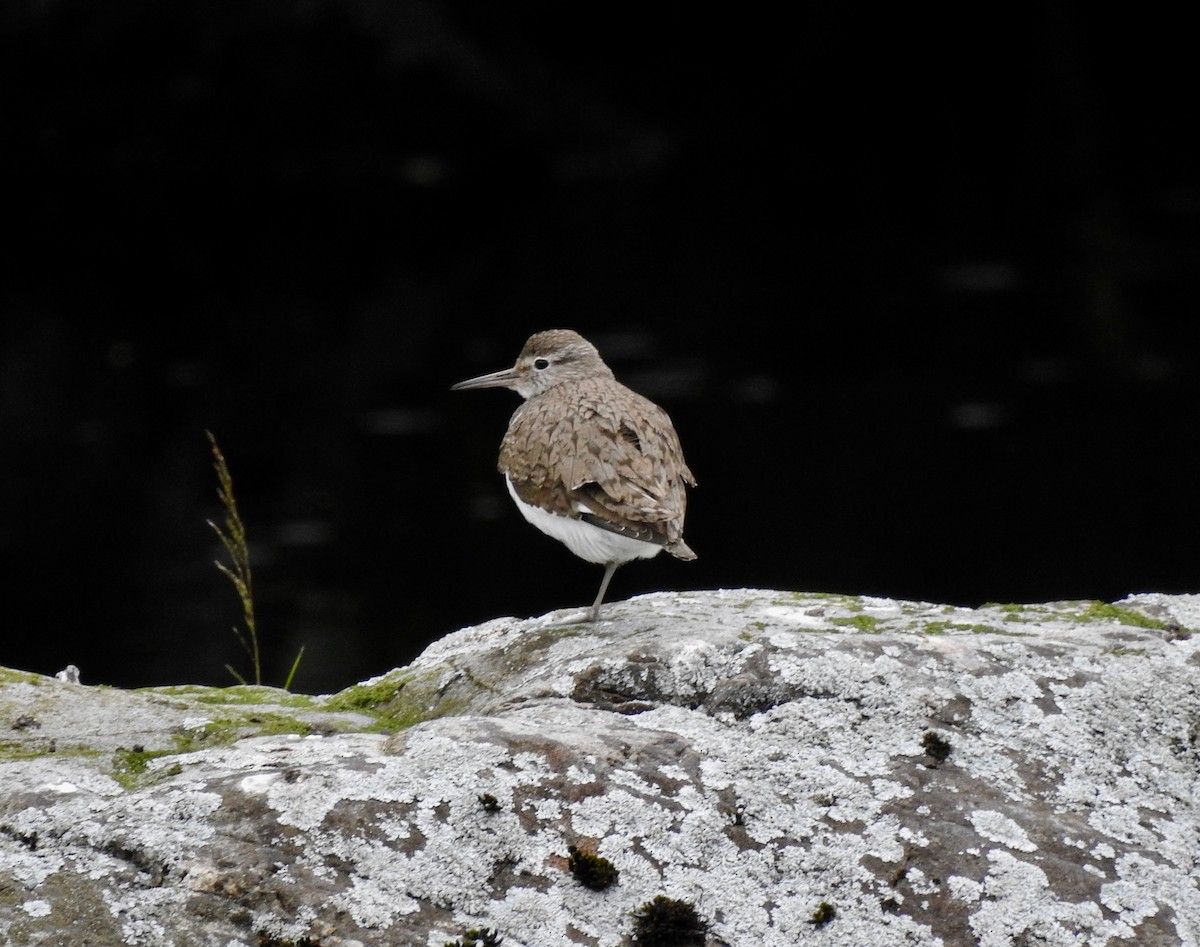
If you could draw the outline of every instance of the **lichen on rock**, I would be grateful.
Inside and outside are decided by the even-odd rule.
[[[19,672],[0,673],[0,718],[10,724],[0,747],[0,937],[9,943],[245,947],[267,944],[440,946],[484,930],[510,947],[630,945],[640,905],[691,904],[708,944],[780,946],[819,940],[828,945],[1200,944],[1200,784],[1200,596],[1138,595],[1116,603],[996,604],[973,609],[874,598],[741,590],[649,595],[613,605],[596,625],[565,624],[559,615],[495,621],[448,635],[408,666],[326,698],[291,695],[265,688],[154,688],[133,692],[68,684]],[[581,839],[620,883],[586,886],[570,865]]]

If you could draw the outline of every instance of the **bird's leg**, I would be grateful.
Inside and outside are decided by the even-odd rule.
[[[611,579],[618,565],[618,562],[610,562],[606,564],[605,571],[598,594],[591,609],[591,621],[598,621],[600,616],[601,605]]]

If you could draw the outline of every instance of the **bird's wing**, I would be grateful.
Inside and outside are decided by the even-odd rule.
[[[694,485],[694,479],[684,460],[677,436],[665,411],[632,391],[621,387],[614,398],[610,382],[603,393],[585,381],[573,385],[570,391],[555,391],[556,398],[531,397],[514,415],[502,445],[499,465],[521,498],[565,516],[584,517],[599,526],[669,547],[680,542],[686,502],[683,483]]]

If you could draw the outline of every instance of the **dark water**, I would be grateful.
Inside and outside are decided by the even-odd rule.
[[[1200,587],[1197,326],[1200,172],[1190,144],[1182,32],[1048,6],[1038,20],[965,23],[956,39],[904,15],[860,24],[834,6],[812,6],[804,26],[613,9],[600,18],[463,3],[363,6],[275,3],[227,14],[197,3],[10,7],[0,36],[6,142],[0,152],[18,245],[5,257],[0,361],[0,557],[6,608],[0,663],[48,673],[75,662],[90,683],[228,682],[227,661],[248,670],[230,627],[241,617],[234,591],[211,564],[220,551],[205,520],[222,516],[204,430],[214,430],[226,453],[250,536],[265,681],[279,683],[302,645],[298,690],[332,690],[409,660],[429,641],[466,623],[590,602],[601,573],[526,525],[511,507],[493,464],[515,394],[447,391],[453,381],[509,365],[530,331],[571,326],[595,341],[620,377],[670,410],[697,478],[686,535],[699,560],[637,562],[616,573],[614,599],[654,589],[756,586],[878,594],[956,602],[1098,597]]]

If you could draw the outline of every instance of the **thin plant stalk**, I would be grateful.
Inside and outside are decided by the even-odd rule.
[[[211,520],[206,521],[217,535],[230,559],[229,566],[218,560],[213,563],[233,584],[242,606],[245,634],[237,625],[233,626],[233,632],[251,659],[254,683],[261,685],[261,661],[254,608],[252,578],[245,527],[239,513],[233,490],[232,478],[225,459],[211,430],[206,432],[211,447],[219,486],[217,494],[225,510],[223,524],[219,525]],[[229,663],[225,667],[240,684],[247,684],[246,679]],[[289,687],[299,661],[299,654],[287,679]]]
[[[289,671],[283,687],[284,691],[290,691],[293,679],[296,673],[305,649],[305,645],[301,645]]]

